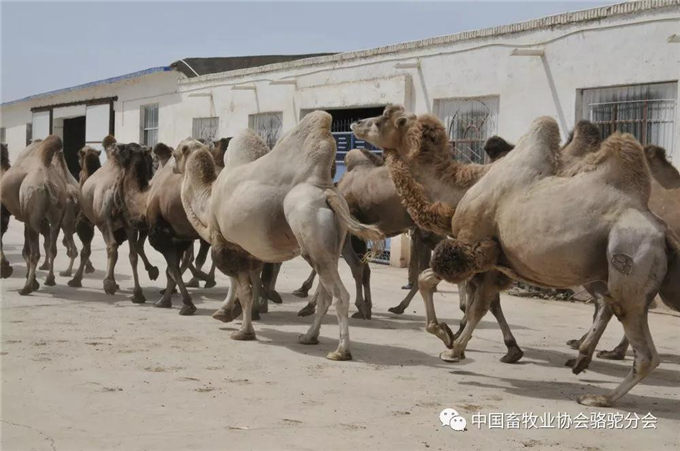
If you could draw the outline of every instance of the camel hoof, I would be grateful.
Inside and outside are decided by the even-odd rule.
[[[578,397],[578,403],[583,405],[595,407],[608,407],[612,404],[607,397],[603,395],[593,395],[588,394]]]
[[[298,341],[300,344],[309,345],[315,345],[319,344],[319,342],[318,337],[309,337],[305,334],[306,335],[301,335],[298,337]]]
[[[214,278],[205,281],[204,288],[211,288],[216,286],[216,281]]]
[[[267,293],[266,298],[277,304],[282,304],[282,299],[279,293],[275,290],[272,290]]]
[[[104,290],[106,294],[111,295],[115,294],[116,290],[117,290],[118,286],[114,280],[112,279],[104,279],[103,284]]]
[[[31,289],[34,291],[38,290],[40,285],[39,284],[37,281],[37,280],[34,279],[31,284]]]
[[[193,277],[189,280],[189,281],[185,283],[185,286],[189,288],[198,288],[199,286],[199,282],[197,278]]]
[[[49,265],[47,261],[42,264],[42,265],[37,268],[40,270],[49,270]]]
[[[154,303],[154,306],[160,308],[171,308],[172,306],[172,302],[170,299],[162,298],[160,299]]]
[[[501,358],[500,361],[504,363],[515,363],[521,359],[524,353],[523,352],[520,348],[510,348],[506,354],[506,355]]]
[[[426,326],[426,330],[430,333],[435,335],[443,341],[445,345],[449,349],[453,347],[453,343],[455,338],[452,332],[447,324],[443,322],[439,322],[438,324],[430,325]]]
[[[233,311],[228,311],[221,309],[220,309],[213,313],[212,318],[227,323],[233,321],[237,316],[233,316]]]
[[[301,317],[305,317],[314,314],[315,310],[315,305],[313,304],[308,304],[300,310],[298,310],[300,311],[296,314]]]
[[[192,304],[184,304],[181,308],[179,312],[179,315],[186,316],[190,316],[194,314],[197,310],[197,308]]]
[[[402,290],[411,290],[413,287],[414,286],[410,283],[407,284],[401,287]]]
[[[59,271],[59,275],[63,277],[70,277],[72,275],[72,271],[65,270],[60,272]]]
[[[230,337],[231,339],[241,341],[251,341],[256,339],[256,336],[254,331],[243,331],[239,330],[231,334]]]
[[[69,281],[68,280],[67,285],[70,287],[82,287],[82,284],[81,279],[73,279]]]
[[[573,374],[578,374],[582,372],[587,369],[591,360],[589,357],[580,354],[577,358],[569,359],[565,364],[565,366],[571,367]]]
[[[455,355],[454,350],[450,349],[445,351],[441,352],[439,356],[441,360],[453,363],[458,362],[463,358],[465,358],[463,356]]]
[[[139,290],[135,290],[132,297],[131,296],[131,301],[136,304],[141,304],[146,302],[146,299],[141,289]]]
[[[86,264],[85,271],[85,273],[91,273],[95,272],[95,269],[91,262],[88,261]]]
[[[352,360],[352,356],[350,352],[348,351],[337,351],[337,350],[327,354],[326,357],[327,359],[337,361],[347,361]]]
[[[157,267],[153,266],[149,267],[151,268],[147,268],[148,275],[151,280],[154,281],[158,278],[159,275],[159,271]]]
[[[47,286],[55,286],[56,284],[54,275],[51,275],[47,277],[44,283]]]
[[[608,351],[600,351],[596,354],[598,358],[602,359],[613,360],[624,360],[626,355],[625,351],[622,352],[615,349],[614,350]]]
[[[34,291],[34,289],[30,286],[24,286],[19,292],[19,294],[23,296],[28,295]]]
[[[581,340],[579,339],[571,339],[573,340],[568,340],[566,343],[569,347],[575,350],[578,350],[580,346],[581,342]]]
[[[364,302],[365,303],[356,304],[358,311],[354,313],[351,317],[354,318],[365,319],[370,320],[371,318],[371,305]]]
[[[388,309],[389,312],[400,315],[404,313],[405,310],[406,309],[399,306],[395,306]]]
[[[0,277],[5,278],[7,278],[11,276],[13,272],[13,268],[7,263],[3,264],[0,269]]]
[[[297,297],[304,298],[308,297],[308,290],[307,290],[300,288],[292,292],[293,295]],[[301,315],[297,314],[300,316],[307,316],[305,315]]]

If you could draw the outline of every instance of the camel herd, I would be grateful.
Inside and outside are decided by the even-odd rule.
[[[344,256],[355,278],[357,318],[370,319],[372,307],[367,243],[411,231],[413,247],[409,276],[412,287],[404,300],[389,311],[400,315],[419,289],[426,307],[426,330],[444,341],[443,361],[463,360],[466,346],[481,318],[490,310],[501,328],[508,351],[500,360],[511,364],[523,356],[501,309],[500,293],[515,280],[540,287],[562,288],[582,286],[597,300],[593,324],[582,338],[569,343],[580,352],[567,363],[576,374],[587,368],[608,321],[616,314],[626,333],[618,348],[597,355],[621,360],[630,344],[635,352],[633,367],[619,387],[605,395],[582,395],[580,404],[609,407],[660,364],[647,323],[648,307],[657,295],[670,308],[680,310],[680,174],[666,159],[663,148],[640,145],[632,135],[615,133],[602,141],[598,128],[585,121],[578,123],[567,143],[560,145],[560,130],[553,118],[538,117],[514,147],[497,136],[488,141],[485,149],[492,160],[488,165],[464,164],[453,160],[444,125],[434,116],[409,114],[400,106],[388,106],[382,115],[353,123],[354,135],[384,150],[384,159],[366,150],[351,150],[346,157],[347,173],[334,185],[335,142],[331,133],[331,115],[320,110],[307,115],[271,149],[250,129],[213,144],[186,138],[173,149],[161,143],[151,149],[134,143],[122,144],[109,135],[101,142],[107,157],[101,166],[100,151],[87,146],[80,150],[80,179],[76,181],[66,168],[61,139],[53,135],[31,143],[10,166],[6,145],[2,149],[1,195],[3,236],[10,216],[24,223],[24,257],[27,267],[26,283],[19,293],[25,295],[40,288],[35,276],[40,258],[39,235],[45,236],[45,285],[55,285],[54,264],[60,230],[71,262],[61,276],[70,276],[78,253],[72,235],[77,234],[82,244],[79,264],[68,286],[80,287],[85,273],[92,271],[90,246],[96,226],[106,242],[107,266],[103,289],[112,296],[118,289],[114,272],[120,244],[127,241],[134,282],[132,302],[145,302],[136,267],[140,256],[152,281],[160,274],[145,256],[145,240],[166,259],[166,286],[155,306],[169,308],[176,288],[182,296],[181,316],[196,312],[188,289],[201,282],[214,287],[216,267],[232,281],[226,299],[213,318],[229,322],[242,315],[241,328],[231,335],[234,340],[256,339],[252,321],[267,310],[268,300],[282,302],[274,287],[281,263],[301,255],[312,267],[312,275],[294,295],[306,296],[316,275],[320,278],[315,294],[299,315],[315,315],[309,330],[298,339],[303,344],[317,344],[322,320],[334,298],[339,328],[338,347],[326,356],[333,360],[351,360],[348,317],[350,296],[338,274],[338,260]],[[456,333],[437,319],[432,295],[441,280],[458,283],[463,317]],[[2,253],[0,269],[3,278],[11,276],[12,268]],[[213,265],[207,273],[201,269],[210,250]],[[192,246],[197,239],[202,245],[195,259]],[[186,284],[182,278],[187,269],[193,277]]]

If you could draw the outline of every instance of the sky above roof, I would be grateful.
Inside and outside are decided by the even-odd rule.
[[[0,5],[1,41],[0,101],[5,102],[31,95],[159,66],[166,66],[179,58],[352,51],[522,21],[549,15],[616,3],[599,1],[507,2],[355,2],[250,2],[246,3],[160,2],[83,2],[13,3],[4,2]]]

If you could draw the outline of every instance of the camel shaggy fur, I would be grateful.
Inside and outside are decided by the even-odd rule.
[[[444,360],[456,361],[464,357],[464,351],[475,327],[505,283],[500,279],[513,279],[536,285],[556,288],[583,285],[604,300],[609,308],[602,309],[598,323],[605,323],[613,313],[623,323],[625,332],[635,351],[633,368],[618,387],[606,395],[584,395],[578,398],[580,403],[595,406],[609,406],[650,373],[660,362],[651,337],[647,321],[647,307],[657,293],[670,305],[680,305],[680,242],[648,208],[651,184],[642,148],[632,135],[616,133],[605,140],[596,152],[586,155],[578,164],[578,168],[564,172],[560,151],[558,126],[552,118],[543,117],[536,120],[511,153],[496,164],[466,194],[457,206],[451,222],[451,234],[456,237],[440,243],[433,256],[432,265],[439,275],[452,282],[469,280],[478,285],[467,316],[468,322],[452,348],[441,355]],[[575,374],[587,367],[594,344],[599,340],[603,327],[594,327],[583,342],[573,368]],[[428,324],[439,327],[429,316]]]
[[[403,204],[415,223],[421,228],[443,236],[449,235],[455,207],[465,194],[494,165],[464,164],[453,160],[448,143],[448,137],[442,123],[434,116],[424,115],[417,118],[413,115],[404,113],[404,107],[391,105],[387,107],[381,116],[365,119],[352,125],[355,135],[383,149],[387,158],[387,166]],[[427,330],[437,335],[449,348],[466,325],[466,315],[461,323],[459,331],[454,335],[445,323],[439,323],[436,318],[432,297],[440,280],[431,267],[420,274],[418,285],[425,302],[428,317]],[[500,360],[509,364],[518,361],[523,354],[516,341],[504,316],[500,303],[500,297],[496,295],[490,307],[499,324],[508,351]],[[476,288],[470,284],[459,288],[461,309],[466,312],[474,298],[469,295]]]
[[[207,147],[193,151],[187,156],[175,155],[184,178],[182,185],[182,200],[189,219],[202,237],[212,245],[212,255],[220,270],[236,278],[238,295],[243,304],[243,320],[240,330],[231,336],[235,339],[255,339],[255,333],[251,321],[251,306],[259,291],[258,277],[262,262],[283,262],[301,254],[318,273],[321,281],[317,290],[318,304],[315,319],[307,333],[300,337],[300,343],[317,345],[321,321],[333,298],[337,299],[336,309],[340,331],[338,348],[326,356],[331,360],[351,360],[348,320],[349,295],[337,272],[338,259],[348,230],[364,239],[377,240],[383,238],[377,228],[361,224],[350,216],[347,204],[332,183],[331,168],[335,153],[335,142],[330,131],[331,117],[328,113],[317,111],[307,115],[298,125],[281,138],[270,153],[260,138],[251,131],[246,131],[232,138],[225,159],[225,169],[217,175],[213,159]]]
[[[1,205],[0,220],[1,233],[0,238],[0,276],[3,278],[9,278],[13,272],[13,269],[6,257],[2,245],[2,238],[7,230],[11,214],[3,204]],[[4,174],[11,166],[9,159],[8,147],[7,144],[0,144],[0,183]]]

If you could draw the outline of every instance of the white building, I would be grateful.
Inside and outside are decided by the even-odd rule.
[[[291,60],[270,64],[255,57],[236,59],[181,60],[173,65],[2,104],[2,139],[9,144],[11,157],[24,147],[32,124],[32,139],[44,137],[50,132],[65,135],[74,118],[85,118],[84,142],[98,143],[105,134],[113,132],[120,141],[135,141],[152,144],[156,139],[173,146],[186,136],[226,137],[250,125],[272,142],[284,131],[294,126],[304,114],[315,109],[327,109],[334,117],[334,128],[338,142],[338,160],[342,162],[343,150],[360,145],[349,132],[350,121],[376,114],[388,103],[404,104],[413,113],[434,113],[447,124],[451,140],[462,159],[482,161],[482,143],[494,133],[514,142],[537,115],[555,116],[565,137],[579,118],[596,122],[605,135],[617,129],[634,133],[643,144],[653,143],[666,148],[674,164],[680,168],[680,126],[678,118],[680,63],[680,0],[658,0],[633,2],[546,17],[530,21],[366,50],[310,57],[294,56]]]

